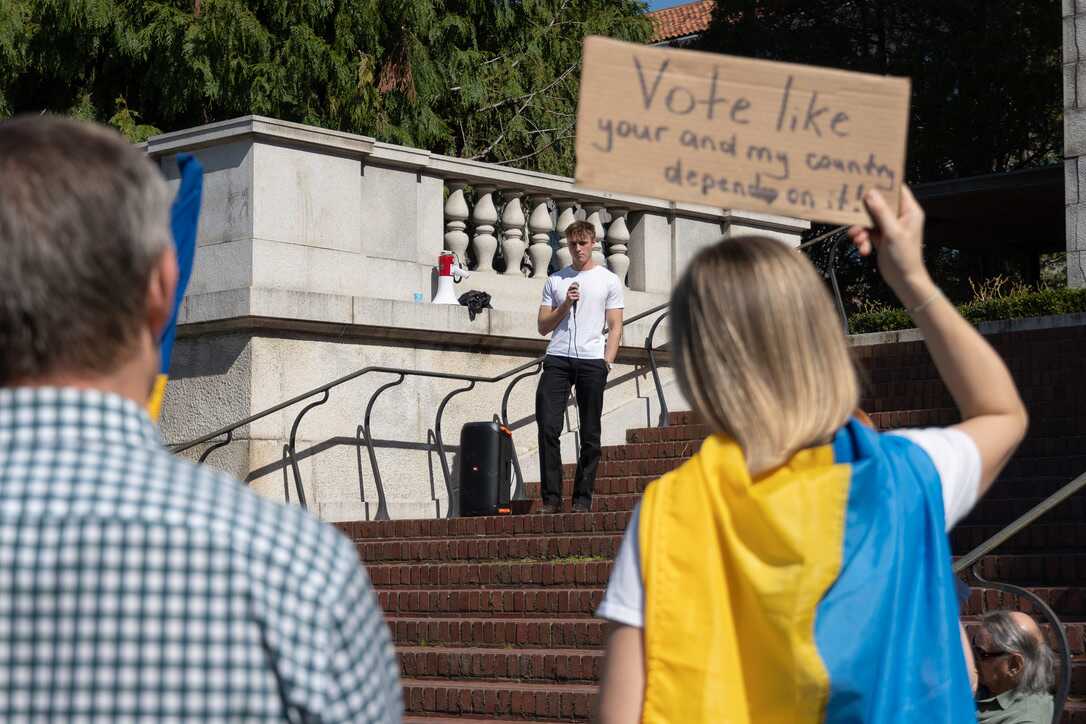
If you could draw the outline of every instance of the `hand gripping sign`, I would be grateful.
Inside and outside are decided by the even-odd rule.
[[[867,189],[878,189],[896,211],[902,179],[907,137],[910,82],[904,79],[684,50],[654,48],[592,36],[585,40],[578,115],[576,183],[584,187],[637,194],[733,209],[742,209],[842,224],[870,224],[861,200]]]

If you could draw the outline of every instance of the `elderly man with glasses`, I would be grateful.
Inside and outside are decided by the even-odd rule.
[[[973,656],[980,686],[977,692],[978,720],[981,724],[1050,724],[1053,718],[1053,698],[1050,692],[1054,682],[1057,659],[1047,644],[1040,628],[1031,616],[1021,612],[995,611],[982,617],[981,628],[971,652]]]

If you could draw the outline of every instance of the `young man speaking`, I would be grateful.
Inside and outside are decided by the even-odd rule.
[[[571,387],[575,389],[580,422],[580,448],[573,491],[573,512],[590,512],[596,470],[600,455],[600,437],[603,394],[608,374],[617,354],[621,336],[623,306],[623,286],[616,275],[593,260],[592,251],[595,240],[595,227],[587,221],[576,221],[565,231],[572,264],[547,278],[538,317],[538,329],[541,335],[551,334],[536,395],[536,404],[543,513],[561,512],[562,480],[560,441],[564,411]],[[610,333],[604,343],[605,324]]]

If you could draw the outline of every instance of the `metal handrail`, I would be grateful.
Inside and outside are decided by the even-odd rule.
[[[306,400],[316,395],[322,395],[321,399],[307,405],[296,415],[291,427],[289,441],[284,450],[289,463],[300,505],[307,506],[299,467],[296,443],[298,430],[302,419],[310,410],[327,402],[332,389],[370,373],[384,373],[397,375],[397,379],[381,386],[371,394],[367,402],[363,424],[356,429],[356,436],[366,445],[377,488],[379,502],[376,520],[389,519],[370,423],[372,409],[377,398],[382,392],[403,382],[406,376],[453,380],[470,383],[468,387],[458,389],[447,395],[439,406],[433,432],[447,491],[451,492],[451,474],[447,461],[441,430],[442,415],[448,402],[454,395],[472,389],[476,383],[495,383],[516,375],[503,395],[501,421],[508,426],[508,400],[513,386],[522,379],[538,373],[542,366],[544,355],[492,377],[383,366],[370,366],[355,371],[270,407],[217,430],[171,448],[175,454],[226,435],[225,440],[218,440],[200,455],[200,462],[204,462],[212,451],[230,444],[235,431],[244,426]],[[667,303],[650,308],[623,321],[622,328],[667,308]],[[514,452],[514,469],[516,474],[518,493],[523,494],[523,478],[517,458]],[[657,390],[663,406],[663,391],[654,368],[654,375],[657,379]],[[533,372],[521,374],[534,367]]]
[[[1017,534],[1055,507],[1086,487],[1086,472],[1078,476],[956,561],[952,567],[955,574],[965,572],[979,585],[1005,591],[1028,599],[1041,612],[1051,625],[1056,634],[1060,649],[1061,672],[1054,700],[1053,724],[1060,722],[1063,708],[1069,695],[1071,683],[1071,651],[1063,624],[1053,610],[1041,599],[1029,590],[1013,584],[985,580],[977,571],[979,560]]]

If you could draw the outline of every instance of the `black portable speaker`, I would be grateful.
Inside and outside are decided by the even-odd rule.
[[[509,497],[510,492],[513,443],[510,430],[496,422],[473,422],[463,425],[460,438],[460,461],[459,510],[461,516],[487,516],[510,513]]]

